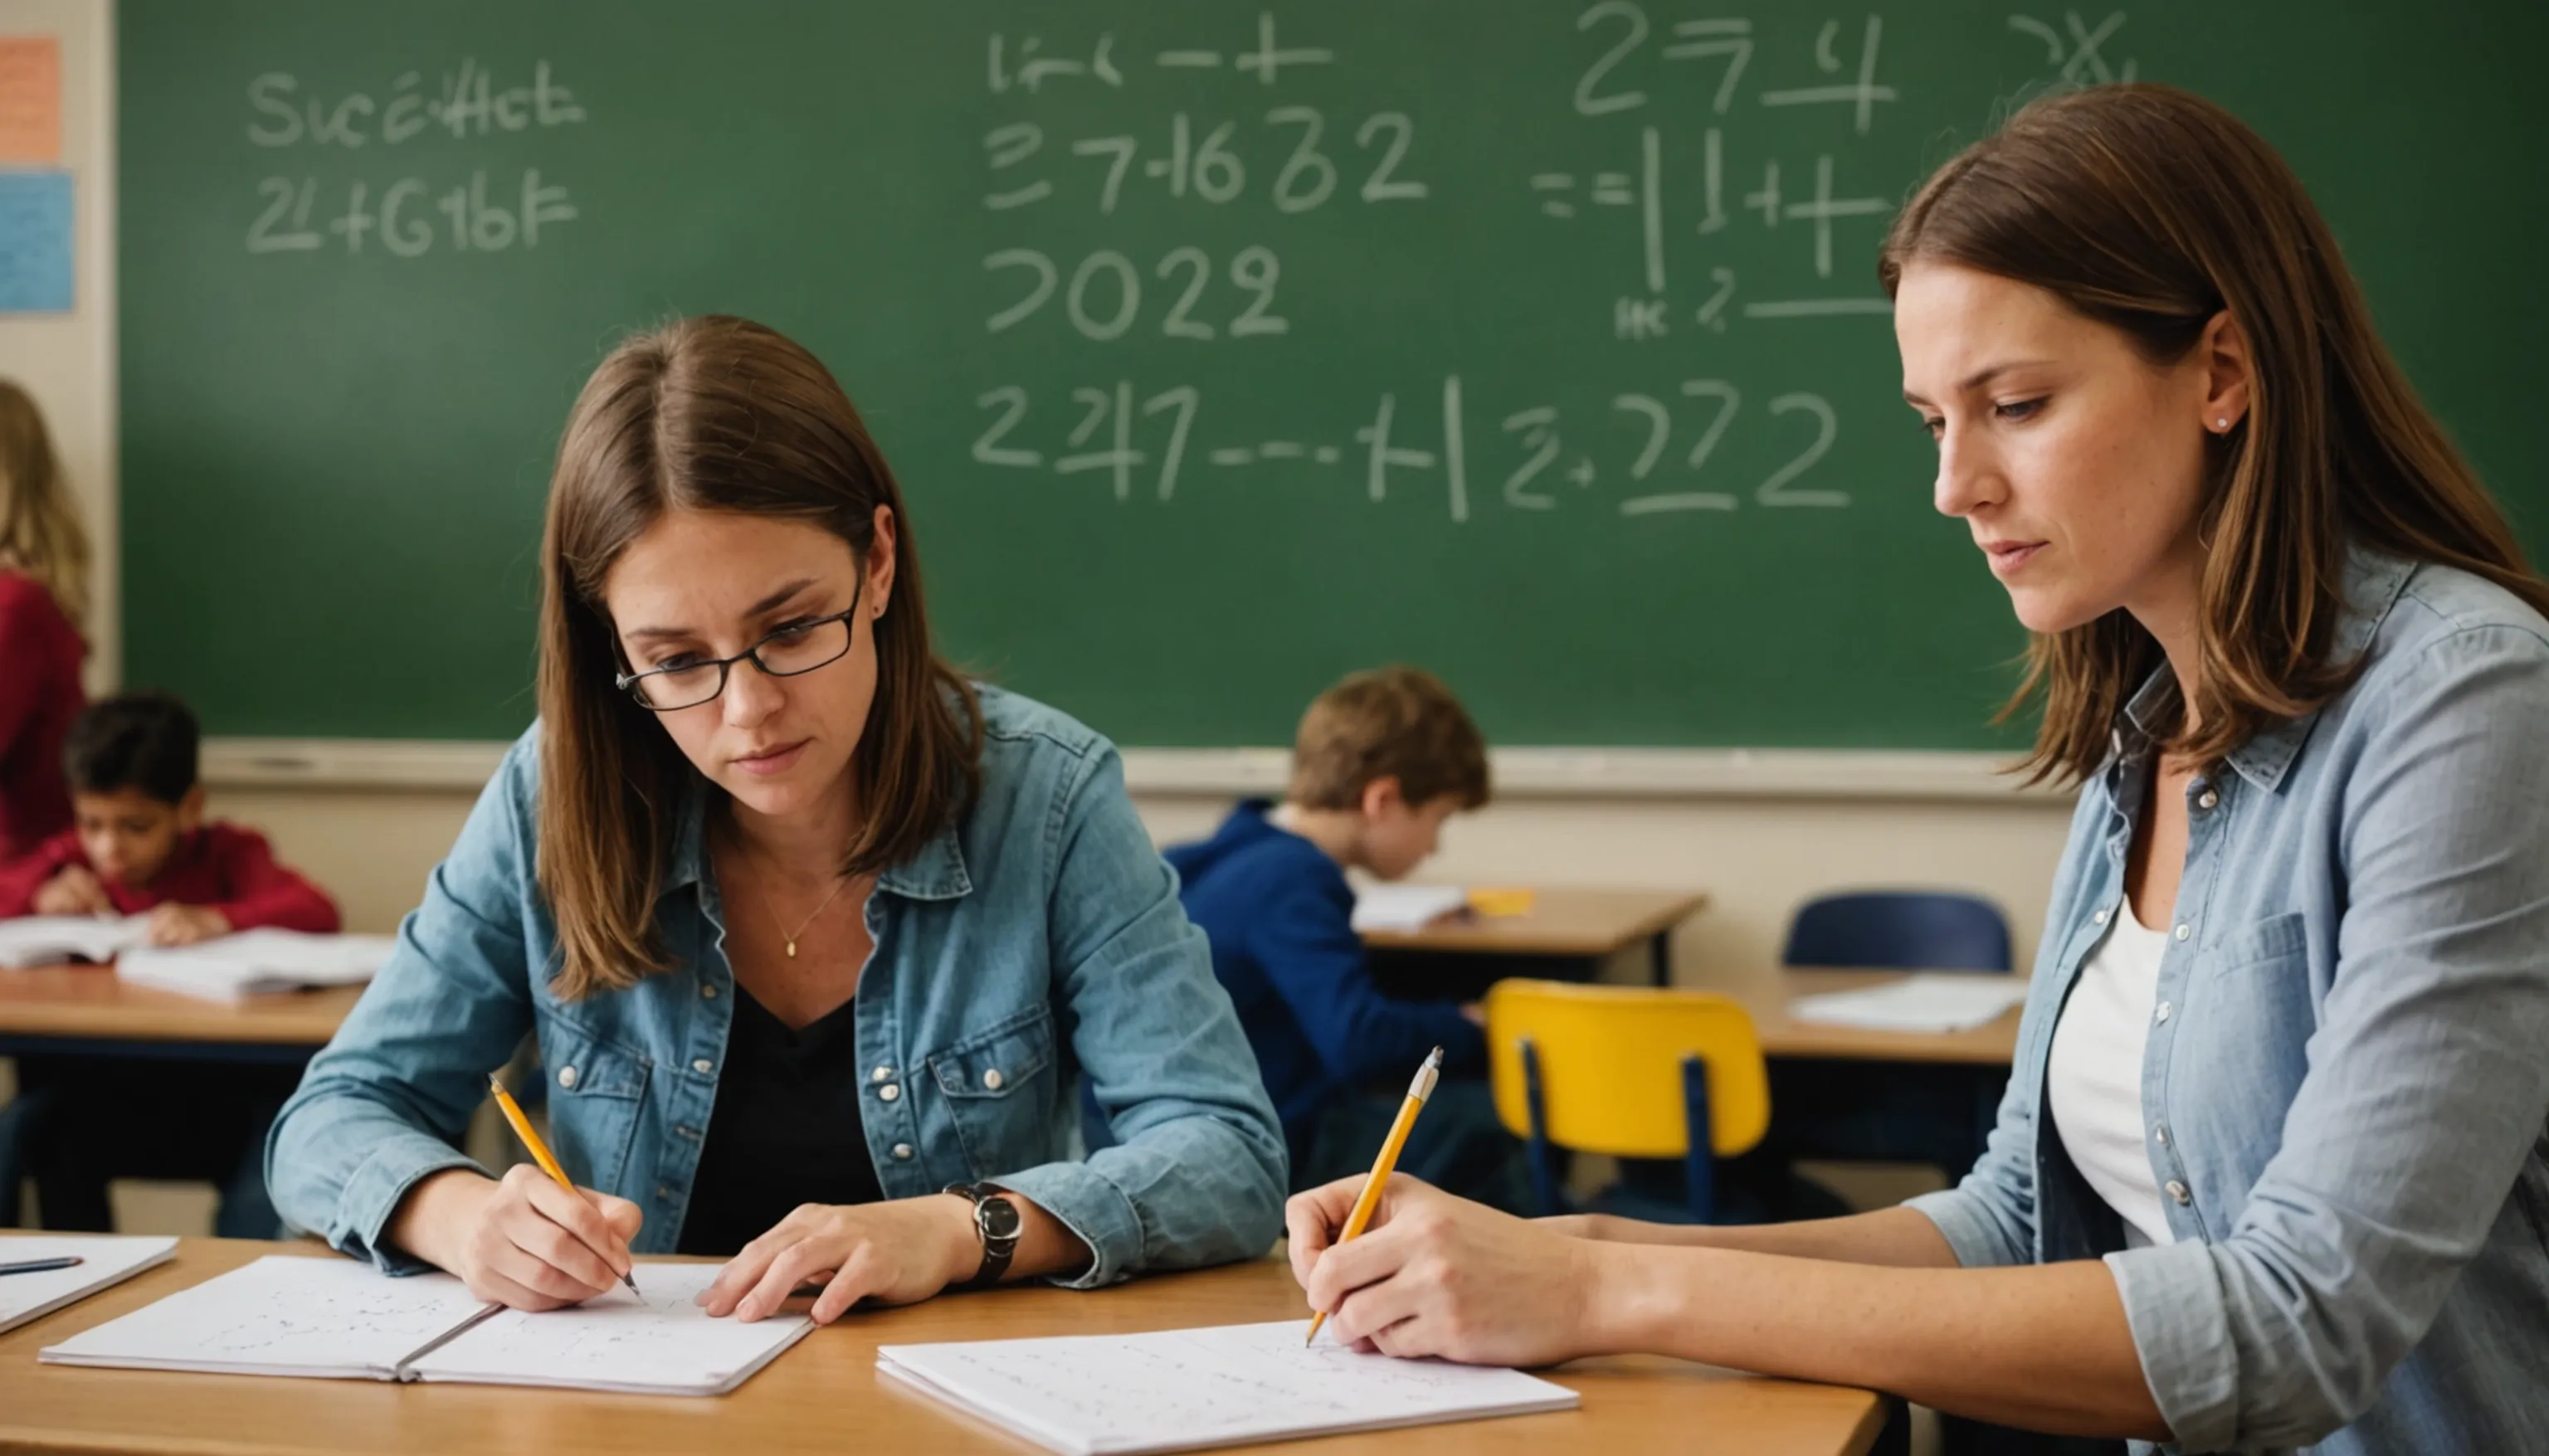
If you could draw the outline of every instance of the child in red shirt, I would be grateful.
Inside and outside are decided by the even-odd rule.
[[[199,734],[191,711],[165,694],[134,693],[100,701],[76,719],[63,747],[74,811],[74,825],[0,869],[0,916],[148,913],[152,945],[183,945],[260,926],[327,934],[339,930],[339,914],[326,893],[275,861],[263,836],[232,824],[203,822],[204,791],[196,778]]]
[[[275,862],[262,836],[236,826],[204,823],[197,721],[181,701],[162,693],[132,693],[98,702],[73,722],[62,749],[74,810],[74,826],[0,870],[0,916],[145,912],[154,944],[178,946],[260,926],[331,934],[340,926],[337,908],[318,887]],[[131,1177],[212,1181],[223,1191],[215,1231],[230,1237],[273,1238],[279,1225],[261,1179],[261,1150],[266,1130],[299,1079],[299,1066],[96,1055],[35,1055],[19,1059],[20,1104],[9,1111],[47,1229],[111,1230],[110,1180]]]

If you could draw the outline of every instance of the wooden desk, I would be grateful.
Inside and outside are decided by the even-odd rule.
[[[1367,946],[1381,950],[1568,957],[1596,962],[1643,941],[1649,946],[1654,984],[1670,985],[1670,940],[1673,929],[1708,903],[1704,893],[1606,890],[1561,887],[1536,890],[1532,910],[1520,916],[1464,916],[1448,919],[1414,932],[1368,932],[1362,937]]]
[[[1782,970],[1773,977],[1729,978],[1722,984],[1699,983],[1693,988],[1719,991],[1743,1003],[1752,1017],[1767,1058],[1834,1059],[1904,1063],[1944,1063],[2006,1068],[2013,1062],[2022,1008],[2014,1008],[1985,1026],[1968,1031],[1940,1033],[1870,1030],[1797,1021],[1789,1012],[1789,1003],[1801,996],[1865,988],[1904,978],[1904,972],[1889,970]]]
[[[60,1052],[296,1062],[304,1061],[331,1037],[361,993],[357,986],[253,997],[240,1005],[207,1001],[126,983],[102,965],[57,965],[0,972],[0,1053]]]
[[[0,1450],[15,1452],[136,1452],[214,1456],[315,1452],[612,1453],[840,1451],[1030,1453],[1038,1449],[875,1375],[879,1343],[1112,1332],[1297,1318],[1303,1312],[1288,1270],[1274,1260],[1189,1275],[1165,1276],[1095,1293],[1021,1288],[856,1316],[815,1332],[728,1398],[652,1398],[520,1389],[100,1370],[39,1365],[37,1350],[267,1252],[336,1256],[315,1246],[186,1238],[175,1261],[0,1337]],[[1274,1449],[1310,1456],[1545,1456],[1552,1451],[1678,1449],[1696,1440],[1723,1451],[1856,1456],[1869,1448],[1881,1423],[1877,1398],[1863,1391],[1751,1378],[1680,1362],[1640,1358],[1577,1362],[1551,1375],[1585,1397],[1580,1410],[1294,1442]]]

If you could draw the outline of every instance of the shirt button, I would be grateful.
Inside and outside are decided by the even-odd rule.
[[[897,1143],[892,1148],[893,1156],[898,1160],[908,1160],[914,1155],[914,1149],[908,1143]]]
[[[659,1202],[669,1202],[673,1196],[672,1190],[667,1185],[659,1185],[655,1192],[655,1196]]]
[[[558,1085],[564,1089],[572,1090],[577,1084],[579,1074],[576,1067],[571,1064],[560,1068],[557,1074]]]
[[[889,1083],[880,1088],[878,1092],[880,1099],[887,1102],[893,1102],[898,1099],[899,1093],[899,1087],[896,1084]]]
[[[711,1073],[713,1069],[713,1064],[709,1059],[704,1058],[694,1059],[691,1065],[695,1072],[704,1076]]]
[[[712,984],[704,984],[701,989],[702,999],[714,1000],[718,994],[717,988]]]
[[[2174,933],[2175,939],[2181,942],[2187,941],[2191,936],[2191,925],[2182,923],[2176,926]]]
[[[2197,802],[2200,809],[2210,810],[2218,806],[2219,797],[2217,791],[2208,789],[2200,795]]]
[[[2102,926],[2107,923],[2109,912],[2105,910],[2098,910],[2093,916],[2093,923]]]
[[[2172,1004],[2167,1001],[2160,1001],[2155,1009],[2154,1016],[2155,1023],[2165,1024],[2170,1018],[2173,1010]]]
[[[2154,1139],[2162,1146],[2167,1146],[2171,1138],[2164,1124],[2154,1125],[2153,1134]]]
[[[2165,1186],[2168,1196],[2181,1207],[2191,1204],[2191,1191],[2183,1181],[2171,1180]]]
[[[893,1075],[893,1068],[886,1066],[878,1066],[872,1070],[871,1081],[877,1083],[883,1083],[891,1079]]]
[[[983,1077],[984,1084],[988,1090],[998,1091],[1004,1084],[1004,1078],[1002,1073],[995,1068],[986,1070]]]

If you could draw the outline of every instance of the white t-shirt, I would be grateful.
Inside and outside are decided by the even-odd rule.
[[[2173,1241],[2146,1141],[2152,1136],[2141,1105],[2142,1063],[2156,1000],[2156,985],[2169,935],[2142,927],[2124,897],[2109,910],[2107,933],[2089,953],[2054,1030],[2047,1071],[2047,1105],[2066,1150],[2090,1187],[2126,1222],[2128,1240],[2165,1244]]]

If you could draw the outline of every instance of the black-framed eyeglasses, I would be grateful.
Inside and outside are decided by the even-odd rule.
[[[851,607],[841,613],[785,623],[742,652],[727,658],[682,661],[640,673],[615,675],[615,684],[640,706],[655,712],[667,712],[700,705],[722,696],[732,665],[749,660],[765,677],[784,678],[806,674],[839,660],[848,653],[854,639],[853,623],[865,586],[863,577],[855,588]]]

